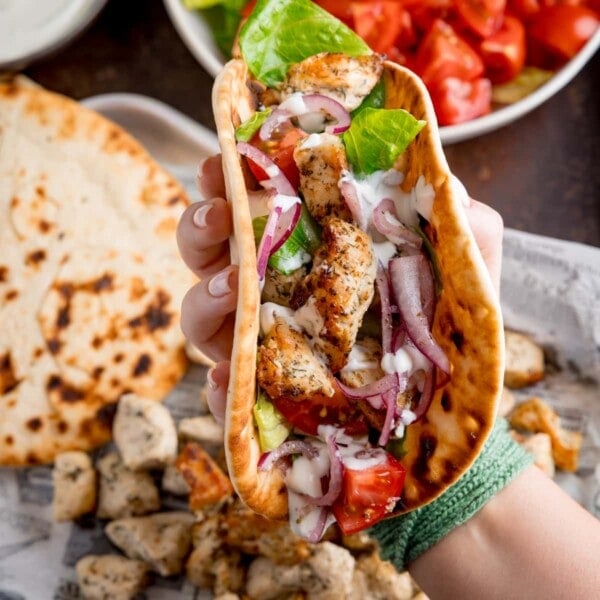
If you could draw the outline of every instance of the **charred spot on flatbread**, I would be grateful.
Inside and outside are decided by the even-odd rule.
[[[16,375],[13,368],[11,356],[8,352],[3,355],[0,355],[0,393],[3,394],[11,391],[19,384],[19,380]]]

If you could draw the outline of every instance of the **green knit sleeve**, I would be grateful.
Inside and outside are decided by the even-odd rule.
[[[437,499],[431,503],[408,514],[382,521],[369,529],[369,533],[380,545],[382,558],[391,561],[400,571],[458,526],[466,522],[526,467],[532,462],[532,457],[515,442],[507,432],[508,427],[505,419],[499,419],[479,456],[471,468],[451,487]]]

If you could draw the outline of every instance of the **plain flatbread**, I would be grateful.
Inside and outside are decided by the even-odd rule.
[[[108,440],[115,403],[125,391],[161,400],[176,383],[186,368],[183,337],[179,329],[180,305],[184,294],[195,281],[180,259],[175,240],[176,223],[189,201],[179,184],[127,133],[103,117],[66,98],[35,87],[8,83],[0,86],[0,340],[0,465],[26,465],[50,462],[58,452],[74,449],[90,449]]]
[[[407,470],[406,484],[395,514],[412,510],[433,500],[458,479],[475,460],[493,425],[501,388],[504,360],[503,327],[498,299],[472,234],[462,205],[460,188],[451,175],[442,150],[434,112],[427,92],[421,81],[408,70],[388,62],[385,66],[386,108],[405,108],[418,119],[426,120],[427,124],[401,158],[405,175],[403,189],[409,191],[421,176],[435,189],[435,197],[431,219],[431,241],[435,248],[443,279],[443,290],[437,304],[433,332],[453,365],[451,381],[437,391],[425,418],[407,428],[406,455],[402,461]],[[247,68],[241,59],[234,59],[227,64],[216,80],[213,92],[213,107],[222,154],[228,198],[232,199],[234,227],[233,257],[240,267],[240,288],[245,292],[239,296],[226,419],[226,453],[230,476],[237,492],[245,503],[257,512],[274,519],[284,519],[287,513],[287,496],[281,471],[274,469],[267,472],[257,470],[260,449],[252,411],[256,393],[255,371],[260,301],[256,264],[256,250],[240,158],[236,150],[235,127],[253,115],[255,108],[247,81]]]

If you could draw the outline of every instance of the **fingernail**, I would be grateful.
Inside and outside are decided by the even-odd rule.
[[[200,206],[193,214],[193,223],[199,228],[205,228],[207,225],[207,216],[214,206],[210,203],[205,203]]]
[[[207,382],[209,386],[210,390],[215,391],[218,389],[218,385],[214,378],[214,375],[215,367],[212,367],[208,370],[207,375]]]
[[[229,279],[231,272],[230,268],[216,274],[208,283],[208,291],[210,295],[216,298],[224,297],[232,291],[229,283]]]

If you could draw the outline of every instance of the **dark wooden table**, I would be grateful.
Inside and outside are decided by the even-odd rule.
[[[472,196],[493,206],[502,214],[506,225],[517,229],[600,246],[600,54],[596,56],[572,82],[544,105],[513,124],[479,138],[447,147],[446,152],[451,168],[465,184]],[[25,73],[44,86],[77,99],[106,92],[134,92],[159,98],[209,127],[214,127],[210,101],[212,79],[198,64],[183,44],[171,23],[160,0],[140,0],[133,2],[110,0],[99,18],[86,33],[58,54],[27,69]]]

